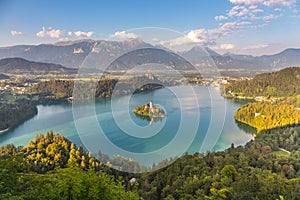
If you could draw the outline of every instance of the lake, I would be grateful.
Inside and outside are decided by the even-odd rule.
[[[0,136],[0,145],[12,143],[16,145],[27,145],[29,141],[35,138],[36,134],[45,133],[50,130],[59,133],[78,145],[82,144],[85,148],[93,153],[100,151],[111,156],[116,155],[120,155],[128,158],[132,158],[136,161],[149,166],[158,161],[188,153],[224,150],[229,147],[232,143],[236,145],[243,145],[254,137],[239,128],[234,119],[234,113],[241,105],[241,103],[237,103],[230,99],[223,98],[219,90],[211,87],[201,86],[177,86],[175,87],[165,88],[141,93],[108,99],[103,99],[81,104],[74,103],[63,103],[56,105],[38,105],[38,114],[30,120],[28,120],[6,134]],[[152,121],[146,120],[136,115],[131,111],[137,106],[148,103],[151,99],[157,105],[165,110],[167,117],[163,119],[152,119]]]

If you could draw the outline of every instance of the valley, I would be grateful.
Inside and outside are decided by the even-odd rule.
[[[0,132],[0,165],[4,170],[14,165],[16,170],[8,176],[14,179],[2,179],[6,186],[0,187],[3,198],[7,196],[14,197],[21,195],[25,198],[42,197],[56,198],[55,193],[69,195],[75,192],[78,198],[85,194],[98,198],[91,190],[85,189],[87,182],[81,182],[74,191],[56,187],[53,181],[64,182],[58,177],[70,178],[69,173],[73,176],[69,183],[87,176],[94,179],[88,181],[103,180],[98,186],[110,191],[104,198],[115,196],[119,198],[170,199],[191,198],[214,199],[218,196],[233,199],[249,197],[278,198],[282,196],[297,200],[299,187],[293,183],[298,183],[298,135],[299,123],[298,80],[299,68],[293,67],[274,72],[243,69],[221,68],[217,76],[212,76],[208,73],[202,77],[197,70],[190,68],[180,61],[172,63],[181,74],[176,75],[171,71],[161,70],[157,68],[126,74],[129,65],[135,65],[139,63],[121,59],[123,64],[117,64],[105,72],[85,69],[78,78],[78,69],[66,68],[59,64],[39,63],[17,58],[0,60],[0,72],[5,74],[0,82],[1,114],[2,119],[0,125],[4,132]],[[110,141],[129,152],[142,153],[156,151],[166,144],[172,137],[178,127],[174,126],[182,116],[190,121],[197,119],[197,113],[201,113],[200,127],[192,143],[186,150],[187,154],[183,155],[180,146],[168,152],[154,154],[146,159],[130,154],[119,155],[111,148],[103,137],[94,148],[83,145],[81,134],[93,141],[98,133],[96,127],[91,123],[89,113],[84,114],[86,132],[82,133],[78,132],[74,120],[72,104],[78,101],[82,103],[78,109],[85,105],[88,109],[94,105],[86,102],[90,99],[96,99],[96,117]],[[153,129],[158,129],[165,124],[162,134],[153,137],[154,141],[134,138],[142,132],[131,131],[132,136],[126,136],[124,132],[118,130],[113,118],[106,113],[112,112],[110,106],[116,101],[120,109],[127,106],[123,104],[131,93],[130,110],[152,98],[166,109],[169,117],[158,120],[146,120],[139,116],[129,115],[132,120],[143,128],[143,137],[150,136]],[[205,134],[213,135],[219,128],[210,129],[211,115],[218,116],[219,123],[225,117],[221,135],[213,142],[206,141]],[[172,98],[170,91],[177,92],[185,99],[191,99],[194,90],[199,99],[198,107],[177,97]],[[46,194],[46,189],[36,193],[39,181],[46,182],[54,191]],[[119,109],[118,114],[126,126],[121,128],[131,128],[131,123]],[[186,109],[180,110],[177,101],[185,102]],[[193,132],[191,127],[187,132],[183,133],[188,139]],[[156,50],[145,53],[156,55]],[[161,63],[165,63],[165,58],[161,57]],[[74,94],[74,88],[81,92]],[[118,169],[123,169],[128,172],[119,172]],[[279,180],[281,189],[277,190]],[[193,113],[187,108],[193,107]],[[26,157],[26,163],[20,159]],[[247,188],[240,188],[247,183]],[[19,191],[14,188],[24,187]],[[207,142],[212,146],[205,146]]]

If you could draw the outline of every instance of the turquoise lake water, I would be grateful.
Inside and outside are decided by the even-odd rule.
[[[186,152],[191,153],[199,151],[214,151],[223,150],[229,147],[232,143],[236,145],[243,145],[254,137],[240,129],[237,125],[234,119],[234,112],[242,105],[231,100],[222,97],[219,90],[210,87],[200,86],[175,86],[177,87],[165,88],[137,94],[130,96],[125,96],[102,100],[96,100],[95,104],[89,103],[74,107],[71,103],[65,103],[46,106],[42,105],[38,106],[38,114],[20,125],[6,134],[0,136],[0,145],[12,143],[16,145],[27,145],[29,141],[35,138],[36,134],[45,133],[50,130],[60,133],[78,145],[81,144],[87,149],[93,153],[100,151],[111,156],[118,154],[125,157],[129,157],[145,165],[149,165],[160,160],[181,155]],[[167,114],[167,118],[149,121],[136,116],[132,111],[135,107],[149,102],[150,99],[165,110]]]

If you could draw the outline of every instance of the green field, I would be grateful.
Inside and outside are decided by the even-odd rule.
[[[277,150],[279,151],[272,151],[272,154],[274,154],[278,156],[287,156],[290,154],[288,152],[281,150]]]

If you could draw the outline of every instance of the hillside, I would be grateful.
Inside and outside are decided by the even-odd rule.
[[[297,106],[296,106],[286,101],[280,101],[271,103],[269,102],[260,102],[250,103],[241,107],[236,111],[234,116],[237,121],[244,123],[256,128],[259,134],[262,130],[266,130],[278,127],[283,127],[285,126],[299,124],[300,122],[300,111]]]
[[[235,112],[235,119],[240,122],[250,125],[256,129],[258,133],[263,130],[267,130],[280,127],[295,125],[300,123],[300,109],[299,111],[300,103],[300,68],[296,67],[288,68],[276,72],[260,74],[249,80],[232,81],[227,85],[225,85],[226,92],[226,96],[232,98],[250,98],[255,99],[259,102],[249,103],[244,105]]]
[[[7,47],[0,48],[0,58],[15,57],[19,57],[30,60],[38,62],[54,63],[62,65],[67,67],[74,68],[78,68],[82,63],[86,57],[89,53],[93,53],[97,54],[97,58],[103,63],[107,63],[111,61],[111,59],[118,55],[122,55],[124,53],[129,51],[134,48],[151,47],[150,45],[138,40],[133,40],[129,41],[119,42],[100,40],[76,40],[78,41],[61,42],[53,44],[27,45],[22,45]]]
[[[91,81],[77,81],[76,84],[77,90],[76,94],[76,98],[86,98],[91,96],[89,95],[94,95],[98,98],[110,98],[113,94],[117,96],[145,91],[160,88],[162,88],[164,84],[155,77],[148,77],[146,75],[127,79],[129,80],[122,82],[116,89],[115,87],[118,82],[118,79],[114,79],[102,78],[96,83]],[[48,81],[42,81],[32,87],[29,91],[32,94],[38,94],[42,98],[50,99],[55,100],[60,99],[64,99],[72,96],[74,87],[74,80],[57,80],[53,79]],[[150,82],[154,80],[156,82],[151,83],[141,86],[140,85],[141,82]],[[95,86],[97,83],[95,94],[91,94],[90,92]]]
[[[76,70],[67,68],[57,64],[35,62],[23,59],[24,58],[7,58],[0,60],[0,72],[2,73],[17,74],[27,73],[34,74],[51,73],[56,74],[65,73],[69,74],[78,72]]]
[[[4,103],[0,101],[0,130],[10,129],[15,127],[26,120],[27,120],[36,115],[38,111],[35,102],[23,99],[19,99],[21,100],[17,100],[13,103]]]
[[[26,147],[15,147],[14,145],[0,146],[0,199],[93,199],[120,199],[124,200],[131,199],[138,199],[137,193],[125,190],[125,186],[121,179],[117,180],[106,172],[110,171],[99,161],[92,157],[90,153],[85,152],[82,146],[78,147],[63,137],[50,131],[45,135],[38,135]]]
[[[271,130],[258,135],[254,141],[250,141],[245,147],[232,147],[222,152],[210,152],[204,155],[199,153],[192,155],[186,155],[178,159],[171,165],[158,171],[142,175],[140,183],[140,193],[144,199],[204,199],[208,200],[223,199],[230,199],[234,200],[245,199],[291,199],[295,200],[300,198],[299,156],[299,127],[290,127]],[[281,148],[287,149],[291,154],[279,154]]]
[[[225,86],[226,90],[226,95],[230,97],[249,97],[254,98],[258,96],[273,97],[281,97],[294,96],[300,94],[300,67],[290,67],[292,68],[287,68],[276,72],[257,75],[251,80],[233,81],[229,83],[229,84]]]
[[[300,199],[300,176],[299,159],[300,151],[299,146],[300,142],[299,138],[300,126],[275,129],[264,132],[256,137],[255,141],[250,141],[243,147],[232,147],[222,152],[209,152],[205,154],[197,153],[193,155],[184,155],[169,166],[156,171],[142,174],[131,174],[118,172],[107,167],[84,150],[81,146],[77,147],[64,137],[50,131],[45,135],[38,135],[25,147],[16,147],[12,144],[5,146],[0,146],[0,199],[14,199],[22,197],[22,199],[135,199],[141,198],[146,199],[231,199]],[[159,168],[160,164],[152,166]],[[288,152],[284,154],[282,149]]]

